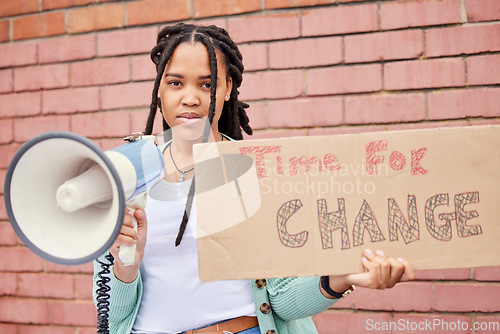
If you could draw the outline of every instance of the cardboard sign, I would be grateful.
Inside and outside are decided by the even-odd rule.
[[[353,273],[362,271],[361,257],[364,249],[381,250],[392,256],[408,259],[418,269],[455,268],[500,265],[500,126],[481,126],[475,127],[452,128],[261,140],[249,140],[195,145],[196,195],[200,276],[203,280],[245,279]]]

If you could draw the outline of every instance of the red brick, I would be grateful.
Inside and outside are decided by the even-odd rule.
[[[285,14],[249,16],[228,19],[228,31],[234,42],[239,43],[253,41],[258,41],[283,39],[299,37],[300,33],[300,23],[298,14],[294,13],[285,13]],[[252,30],[248,28],[252,26]]]
[[[151,94],[153,87],[153,82],[141,82],[139,83],[133,83],[105,86],[101,88],[101,106],[103,110],[114,109],[141,107],[149,106],[151,102]]]
[[[390,313],[354,313],[342,311],[335,311],[329,310],[327,311],[312,317],[319,334],[335,334],[340,333],[347,334],[370,333],[367,329],[373,327],[377,324],[390,322],[391,318]],[[373,333],[382,334],[388,334],[389,332],[383,332],[379,330],[375,331],[373,328]]]
[[[475,56],[467,58],[467,69],[468,85],[477,85],[500,84],[500,55],[483,55],[481,56]]]
[[[10,143],[13,139],[13,123],[12,119],[1,120],[0,118],[0,143]]]
[[[255,131],[253,135],[251,136],[244,134],[244,139],[265,139],[282,138],[295,137],[306,136],[307,134],[307,130],[305,129],[282,129],[284,130],[279,129],[281,130],[277,130],[269,131],[268,130],[262,131]]]
[[[2,222],[0,222],[0,245],[5,246],[13,246],[17,244],[17,237],[10,223]],[[5,173],[3,176],[5,179]],[[3,192],[3,186],[2,188],[2,194]],[[4,205],[6,204],[1,204]]]
[[[496,0],[465,0],[465,6],[467,14],[467,18],[469,22],[489,21],[498,20],[500,19],[500,3]]]
[[[465,120],[452,120],[448,121],[444,121],[419,123],[411,123],[391,124],[387,125],[386,130],[391,131],[409,130],[428,129],[433,129],[447,127],[461,127],[470,126],[472,122]],[[462,277],[461,275],[465,275],[465,273],[470,273],[470,269],[461,269],[454,272],[455,269],[443,269],[445,270],[436,270],[436,273],[426,271],[422,270],[417,271],[417,279],[421,279],[425,280],[428,274],[431,280],[435,275],[437,280],[441,276],[445,274],[439,272],[446,272],[446,276],[447,275],[457,275],[457,277]],[[451,272],[447,273],[448,270]],[[461,279],[463,278],[456,278]]]
[[[407,283],[399,284],[390,289],[382,290],[375,290],[363,288],[358,288],[353,296],[354,298],[354,304],[356,309],[371,310],[400,311],[412,311],[427,312],[432,310],[433,304],[433,284],[426,282],[409,282]]]
[[[4,273],[0,273],[0,280],[3,284],[0,284],[0,296],[1,296],[12,295],[10,296],[16,295],[17,291],[17,278],[16,274]]]
[[[458,333],[463,334],[471,334],[472,322],[472,317],[465,315],[432,314],[399,314],[397,313],[393,315],[392,321],[394,322],[393,332],[409,334],[433,333],[446,334],[454,334]]]
[[[70,123],[69,116],[45,116],[41,117],[27,118],[14,119],[14,137],[17,142],[23,142],[27,141],[40,134],[51,131],[70,131]]]
[[[38,272],[43,270],[43,260],[26,247],[5,247],[0,250],[1,255],[0,260],[0,271],[31,272]]]
[[[131,77],[132,81],[153,80],[156,78],[156,69],[154,64],[148,56],[144,55],[132,57],[132,70]]]
[[[97,55],[101,57],[117,55],[125,55],[143,53],[149,53],[156,43],[156,39],[158,31],[157,27],[150,27],[146,28],[137,28],[107,32],[97,34]]]
[[[384,88],[387,90],[398,90],[443,87],[457,87],[464,86],[466,81],[465,76],[465,64],[461,58],[444,58],[440,59],[420,60],[395,62],[385,64],[384,69]]]
[[[338,125],[343,123],[343,103],[342,98],[336,97],[328,97],[326,98],[311,98],[287,100],[282,100],[269,102],[268,111],[268,123],[270,128],[303,127],[330,126]]]
[[[354,62],[364,62],[385,60],[419,58],[423,52],[423,33],[419,30],[403,30],[401,31],[396,31],[346,36],[345,39],[345,61],[349,63]]]
[[[430,0],[415,0],[411,1],[405,1],[382,3],[380,9],[381,28],[384,30],[413,27],[450,24],[461,22],[461,5],[460,0],[444,0],[440,1]]]
[[[245,110],[250,120],[250,125],[254,131],[258,129],[263,129],[267,127],[266,114],[266,103],[251,103],[249,108]]]
[[[13,80],[14,82],[13,75],[13,70],[11,69],[3,69],[5,70],[0,70],[0,93],[5,93],[12,92],[13,88]]]
[[[14,69],[14,89],[17,91],[25,91],[32,90],[49,89],[67,87],[69,84],[69,68],[67,64],[54,64],[56,65],[33,66],[18,68]]]
[[[130,119],[128,113],[120,112],[101,112],[97,113],[87,113],[74,115],[71,119],[71,127],[72,131],[90,138],[121,136],[122,137],[131,133],[130,128]]]
[[[9,1],[3,2],[0,8],[0,17],[14,16],[16,15],[30,13],[39,11],[39,0],[27,0],[23,1]]]
[[[19,280],[18,295],[24,297],[48,298],[65,299],[72,299],[74,296],[74,289],[73,278],[71,275],[30,273],[28,274],[19,274]]]
[[[0,196],[0,199],[2,199],[2,201],[0,204],[0,220],[7,220],[8,218],[7,210],[6,208],[6,204],[4,201],[4,195]],[[0,152],[0,157],[2,153],[0,150]],[[1,150],[2,146],[0,146],[0,148]]]
[[[481,52],[500,51],[500,45],[500,24],[490,24],[486,25],[476,25],[456,27],[429,29],[426,33],[426,53],[428,57],[477,53]]]
[[[339,37],[327,37],[323,38],[312,38],[270,43],[269,46],[269,57],[270,67],[278,69],[283,68],[289,68],[306,67],[328,65],[338,64],[343,60],[342,53],[342,39]]]
[[[194,17],[198,18],[215,16],[230,15],[239,14],[249,12],[257,11],[261,9],[261,0],[232,0],[222,1],[208,2],[204,0],[194,0]]]
[[[479,284],[435,284],[435,292],[434,308],[436,311],[457,312],[496,312],[500,311],[500,285],[492,284],[483,285]]]
[[[95,35],[89,34],[90,35],[85,35],[56,38],[47,40],[41,40],[39,43],[39,53],[40,63],[48,63],[72,61],[92,58],[96,56]]]
[[[238,46],[241,53],[243,57],[243,63],[245,67],[245,71],[252,71],[263,70],[268,68],[268,47],[266,43],[252,43]]]
[[[17,18],[12,20],[13,32],[13,39],[16,40],[40,37],[44,37],[65,34],[65,14],[62,12],[52,12],[29,16]]]
[[[102,85],[126,82],[130,80],[130,74],[129,57],[120,57],[118,58],[108,58],[72,63],[70,68],[71,74],[71,86],[87,86]]]
[[[75,283],[75,298],[82,300],[92,300],[93,279],[93,275],[78,275],[74,277]]]
[[[6,298],[4,299],[0,299],[0,322],[6,322],[26,324],[48,324],[49,320],[49,313],[47,301],[38,300]]]
[[[128,5],[128,25],[132,26],[153,23],[168,22],[189,19],[191,8],[190,1],[182,0],[170,0],[167,2],[163,0],[145,0],[147,1],[131,2]]]
[[[461,269],[451,269],[429,270],[418,270],[416,273],[416,280],[468,280],[470,277],[471,270],[467,268]],[[443,127],[443,123],[439,123],[438,127]],[[430,128],[432,124],[428,124],[426,128]]]
[[[425,98],[424,94],[418,93],[413,94],[408,94],[379,95],[361,96],[350,96],[346,97],[345,106],[345,120],[346,124],[363,124],[407,122],[420,121],[425,119]]]
[[[337,7],[314,9],[310,11],[304,11],[302,15],[302,36],[328,35],[332,35],[372,31],[378,30],[377,15],[377,4],[368,4],[366,5],[340,6]]]
[[[0,44],[0,67],[8,67],[21,66],[33,64],[37,64],[37,44],[33,42],[24,42],[20,43],[16,43]]]
[[[56,325],[79,326],[91,326],[96,323],[97,315],[96,309],[93,303],[89,301],[83,302],[72,302],[69,301],[65,302],[54,302],[50,303],[51,323]]]
[[[334,2],[331,0],[266,0],[265,5],[265,9],[290,8],[288,7],[307,7],[319,5],[324,4],[328,4]]]
[[[307,95],[316,95],[339,94],[362,92],[368,92],[379,91],[382,87],[382,68],[380,64],[365,65],[347,66],[327,68],[314,69],[306,71],[306,89]]]
[[[9,20],[0,20],[0,42],[4,42],[10,40],[10,24]]]
[[[87,87],[85,88],[72,88],[56,90],[43,91],[43,99],[42,110],[43,114],[51,114],[55,113],[58,114],[73,113],[85,111],[95,111],[100,108],[99,101],[99,89],[96,87]]]
[[[0,194],[2,194],[4,193],[4,189],[6,174],[6,170],[0,170]],[[1,225],[0,223],[0,229],[6,230],[7,225]],[[0,232],[0,244],[2,244],[2,236]]]
[[[469,121],[470,125],[473,126],[493,125],[500,125],[500,119],[474,119]]]
[[[500,111],[498,107],[500,100],[500,88],[485,88],[481,89],[473,89],[459,90],[439,91],[433,92],[428,94],[428,114],[430,119],[451,119],[469,117],[494,117],[500,115]]]
[[[17,327],[19,326],[12,324],[0,324],[0,333],[5,334],[18,334]]]
[[[74,334],[79,333],[77,334],[82,334],[82,332],[81,331],[75,332],[75,329],[73,328],[55,327],[53,326],[20,326],[19,333],[20,334]],[[96,330],[94,328],[94,334]]]
[[[475,333],[478,334],[492,334],[499,333],[500,331],[500,317],[498,316],[480,316],[478,315],[475,319],[475,325],[474,323]]]
[[[313,136],[337,135],[344,134],[350,134],[363,133],[374,132],[385,131],[385,127],[380,125],[374,126],[368,126],[362,125],[360,126],[337,127],[327,128],[316,128],[308,130],[308,135]]]
[[[27,92],[25,93],[0,94],[0,104],[1,116],[5,117],[30,116],[39,115],[41,110],[41,92]]]
[[[53,9],[64,8],[82,6],[95,3],[98,1],[96,0],[42,0],[42,10],[51,10]]]
[[[73,34],[92,31],[116,28],[120,28],[125,26],[125,4],[121,3],[117,3],[115,4],[106,4],[70,10],[67,15],[67,29],[68,33]]]
[[[474,278],[479,281],[500,281],[500,267],[477,267],[479,268],[474,268]]]
[[[69,273],[78,274],[85,273],[83,274],[93,273],[93,263],[91,262],[84,264],[80,265],[72,266],[59,265],[51,262],[47,262],[46,265],[46,271],[50,273]]]
[[[245,100],[273,99],[299,97],[302,93],[302,72],[299,70],[289,70],[285,71],[258,72],[244,74],[244,79],[240,91],[241,92],[240,99]]]
[[[16,153],[20,146],[16,144],[15,145],[11,144],[9,145],[0,145],[0,168],[6,169],[8,166],[15,153]],[[3,200],[3,196],[1,196],[2,200],[0,204],[0,220],[7,220],[8,218],[6,214]]]

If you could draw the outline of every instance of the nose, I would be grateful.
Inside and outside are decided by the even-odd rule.
[[[181,103],[186,106],[195,106],[199,105],[200,101],[198,94],[196,89],[188,87],[186,87],[184,91],[184,94],[182,98]]]

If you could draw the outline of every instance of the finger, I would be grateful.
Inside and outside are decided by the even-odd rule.
[[[394,287],[399,281],[400,283],[405,267],[404,269],[404,264],[397,260],[391,257],[387,259],[390,263],[391,267],[390,276],[390,278],[388,282],[387,287],[390,288]]]
[[[135,223],[133,219],[132,218],[134,214],[133,212],[127,209],[126,213],[124,216],[123,225],[126,226],[133,228]]]
[[[391,263],[388,259],[388,258],[383,251],[377,249],[376,254],[376,255],[373,261],[380,263],[380,278],[381,288],[387,288],[391,278]]]
[[[398,258],[398,261],[404,265],[404,268],[403,273],[400,280],[402,282],[406,282],[414,280],[416,275],[416,271],[412,264],[408,261],[404,259],[400,258]]]
[[[147,223],[146,215],[143,209],[136,209],[134,212],[134,216],[137,221],[138,225],[138,229],[145,228]]]

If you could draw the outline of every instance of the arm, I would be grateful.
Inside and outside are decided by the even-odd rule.
[[[142,282],[139,269],[144,254],[147,232],[147,220],[143,210],[135,210],[134,214],[138,224],[138,230],[136,233],[132,226],[131,212],[126,214],[120,234],[115,242],[110,249],[110,253],[116,259],[114,263],[110,268],[111,273],[107,275],[110,279],[108,286],[110,287],[109,312],[110,329],[116,327],[122,330],[123,326],[131,327],[137,313],[142,295]],[[137,245],[134,265],[128,266],[124,266],[119,259],[118,254],[120,245],[130,245],[134,243],[138,244]],[[101,270],[101,265],[94,260],[94,279],[93,296],[96,307],[98,302],[97,297],[97,283],[99,279],[98,275]],[[109,262],[102,255],[99,259],[105,263]]]
[[[332,306],[338,299],[330,299],[324,296],[319,288],[319,277],[298,277],[294,278],[287,278],[271,279],[267,280],[269,285],[267,289],[271,306],[274,313],[283,320],[294,320],[308,317],[323,312]]]

